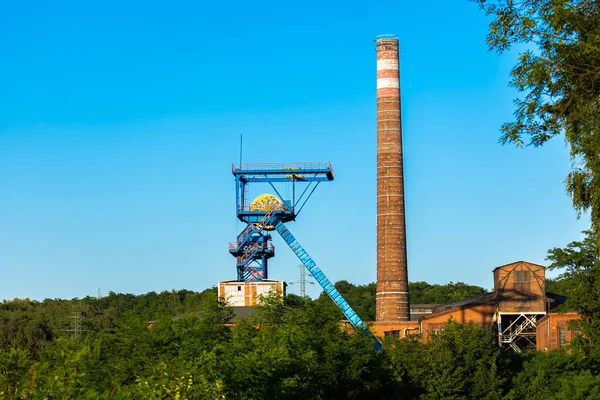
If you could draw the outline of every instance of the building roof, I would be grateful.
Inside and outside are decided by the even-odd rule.
[[[256,306],[235,306],[233,307],[229,307],[233,310],[233,315],[232,322],[240,319],[244,319],[249,317],[255,313],[258,309]]]
[[[533,265],[544,268],[545,269],[546,267],[542,265],[528,261],[523,260],[519,260],[517,261],[511,262],[506,264],[500,265],[496,267],[491,271],[494,272],[497,270],[497,269],[511,265],[519,263],[525,263]]]
[[[440,305],[434,308],[431,315],[433,315],[446,311],[458,308],[480,304],[485,304],[494,303],[498,300],[501,290],[496,290],[491,292],[475,296],[469,298],[446,304]],[[562,304],[567,298],[563,296],[549,292],[546,292],[546,301],[554,303]],[[426,319],[429,316],[425,316]]]
[[[287,281],[279,280],[263,279],[262,281],[250,282],[243,282],[235,280],[230,280],[220,281],[216,283],[219,284],[223,284],[232,283],[240,285],[251,284],[259,284],[259,285],[263,283],[283,283],[285,287],[289,285],[285,282]]]
[[[435,307],[433,311],[433,314],[445,311],[456,308],[477,304],[481,304],[488,303],[496,301],[498,295],[498,291],[492,291],[494,292],[486,293],[482,294],[465,299],[442,305]]]
[[[411,310],[416,309],[422,310],[425,309],[425,310],[429,309],[433,309],[441,305],[439,304],[412,304],[411,302],[410,307]]]

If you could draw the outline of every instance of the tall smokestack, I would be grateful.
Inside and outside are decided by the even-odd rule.
[[[376,40],[377,48],[377,276],[376,321],[410,321],[409,304],[404,193],[400,89],[399,78],[399,47],[397,38],[380,37]]]

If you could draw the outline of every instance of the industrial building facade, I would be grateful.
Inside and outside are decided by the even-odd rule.
[[[481,327],[490,329],[496,334],[499,345],[519,352],[536,349],[546,351],[566,346],[577,333],[569,328],[569,322],[579,317],[577,313],[558,313],[552,311],[567,299],[562,296],[546,292],[545,267],[531,262],[519,261],[497,267],[493,270],[494,288],[492,292],[434,308],[432,313],[421,318],[418,330],[424,340],[441,333],[445,324],[449,321],[461,323],[471,323]]]
[[[497,336],[498,345],[519,352],[530,350],[546,351],[566,347],[579,332],[571,328],[570,322],[579,318],[579,314],[573,312],[559,313],[553,311],[566,300],[566,298],[546,291],[545,267],[531,262],[519,261],[496,267],[493,271],[494,291],[444,305],[410,304],[411,321],[376,321],[371,324],[371,331],[378,337],[397,337],[402,338],[412,335],[419,335],[426,342],[436,335],[443,334],[444,327],[450,321],[461,323],[471,323],[482,328],[489,329]],[[261,282],[251,282],[225,281],[219,282],[219,295],[235,308],[248,309],[258,304],[261,295],[273,291],[285,296],[286,283],[282,281],[266,280]],[[344,324],[350,330],[350,324]]]

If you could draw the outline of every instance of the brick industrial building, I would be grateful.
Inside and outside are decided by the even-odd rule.
[[[491,292],[448,304],[433,307],[425,305],[411,305],[409,310],[420,310],[422,314],[418,321],[398,323],[386,323],[375,322],[372,327],[377,336],[387,337],[391,336],[404,337],[413,334],[420,334],[423,340],[428,340],[434,335],[441,334],[447,322],[469,323],[492,330],[497,336],[498,345],[519,351],[535,349],[546,351],[566,346],[576,334],[569,326],[569,321],[579,318],[577,312],[559,313],[553,311],[567,299],[562,296],[545,291],[545,267],[531,262],[518,261],[497,267],[493,270],[494,288]]]
[[[497,267],[493,270],[494,290],[490,293],[435,308],[432,314],[424,317],[420,322],[420,331],[424,339],[441,331],[445,322],[451,320],[461,323],[470,322],[482,327],[488,327],[496,333],[499,345],[511,348],[519,352],[526,349],[553,349],[565,344],[573,338],[572,332],[566,333],[566,322],[578,317],[576,313],[560,314],[552,311],[567,299],[545,291],[545,267],[540,265],[524,261],[519,261]],[[563,341],[548,343],[546,334],[541,327],[552,322],[560,320],[565,333]]]

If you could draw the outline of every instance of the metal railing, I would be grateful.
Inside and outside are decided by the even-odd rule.
[[[238,236],[238,240],[235,242],[229,242],[229,250],[236,250],[240,248],[247,240],[253,233],[262,231],[263,227],[265,226],[265,222],[267,222],[271,216],[272,212],[271,210],[268,210],[260,222],[256,223],[250,223]]]
[[[255,171],[292,172],[296,171],[301,172],[307,170],[327,170],[333,173],[333,169],[330,162],[275,162],[271,163],[232,163],[232,171]]]
[[[282,203],[281,204],[273,205],[272,206],[270,210],[265,210],[265,205],[240,204],[238,207],[238,211],[247,212],[273,211],[293,211],[293,207],[289,207]]]
[[[237,263],[242,264],[246,262],[246,260],[255,254],[260,251],[270,251],[274,252],[274,248],[273,244],[269,243],[261,242],[256,242],[247,248],[241,256],[237,257]]]

